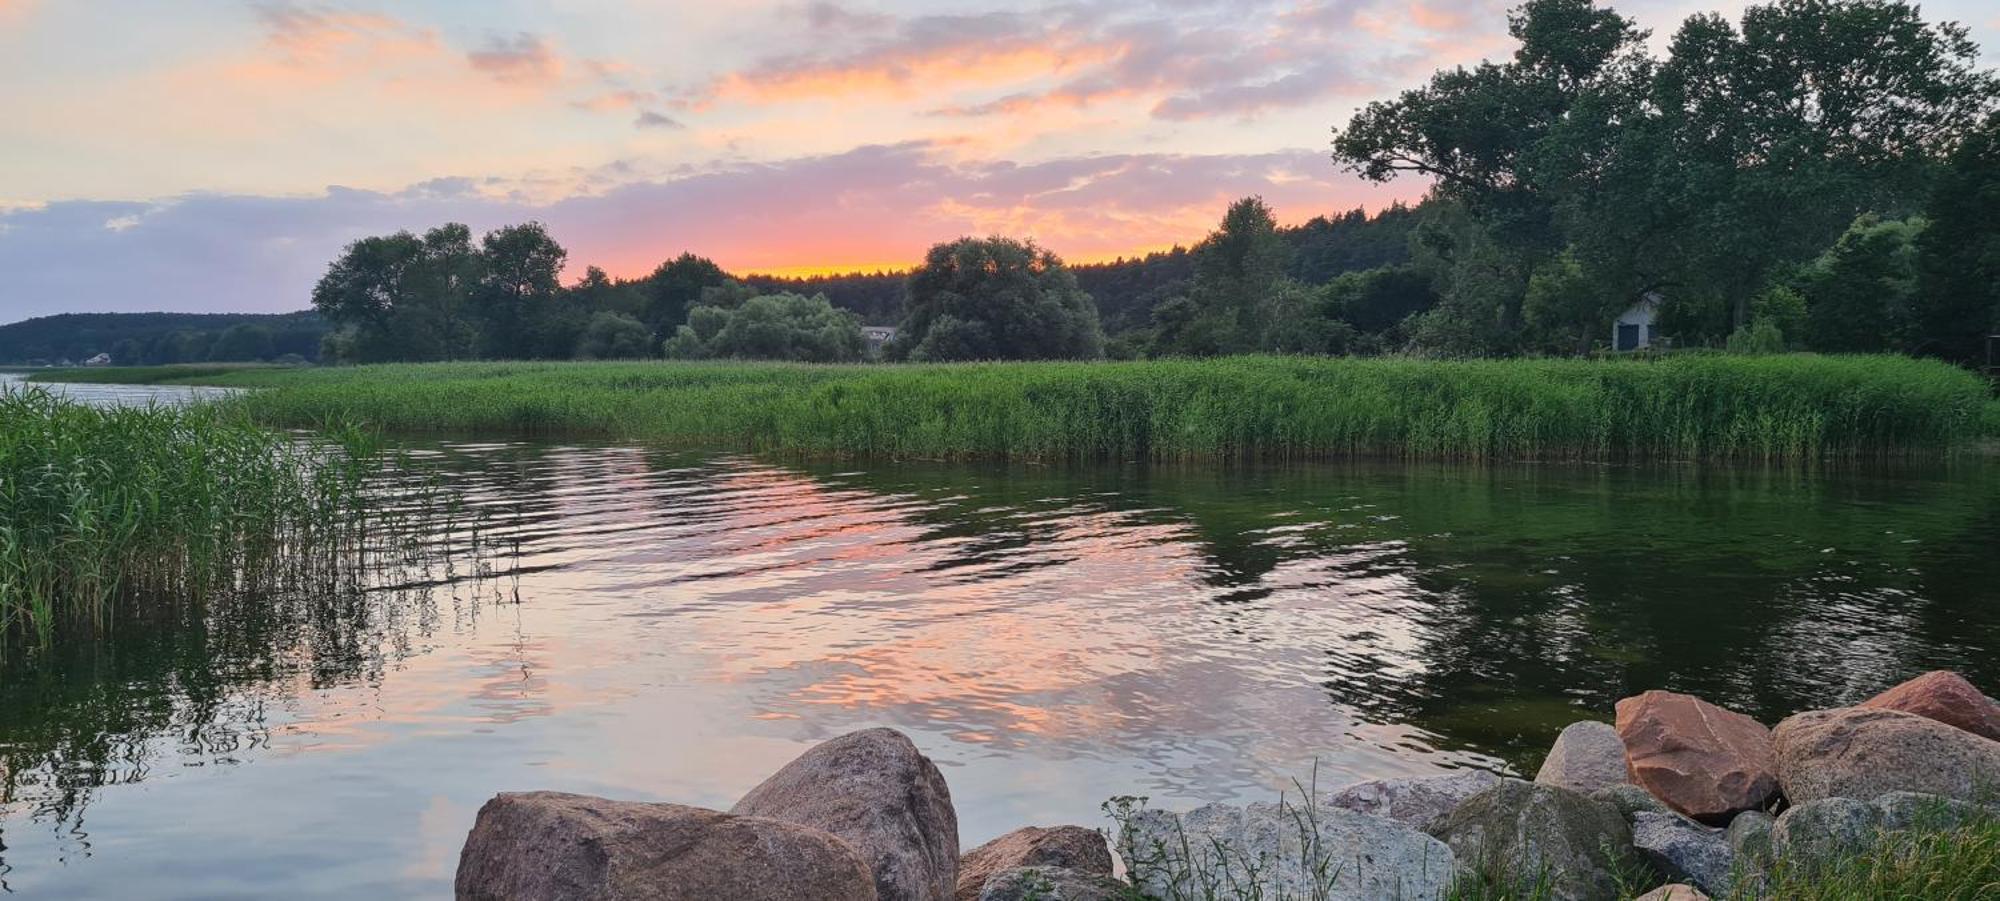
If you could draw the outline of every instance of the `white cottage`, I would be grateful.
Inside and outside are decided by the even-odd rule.
[[[1613,322],[1612,349],[1618,352],[1628,352],[1648,348],[1664,341],[1658,329],[1657,320],[1660,295],[1650,292],[1628,308]]]

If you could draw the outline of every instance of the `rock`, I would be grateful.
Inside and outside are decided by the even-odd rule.
[[[1995,741],[2000,741],[2000,703],[1982,693],[1961,675],[1950,671],[1940,670],[1924,674],[1893,687],[1863,703],[1862,707],[1898,710],[1928,718]]]
[[[1126,885],[1107,874],[1083,872],[1055,866],[1031,866],[1003,869],[986,881],[981,892],[974,897],[974,901],[1116,901],[1125,897]]]
[[[1865,802],[1848,798],[1835,797],[1809,801],[1790,808],[1777,819],[1772,835],[1773,851],[1776,858],[1795,858],[1807,860],[1822,860],[1851,855],[1868,847],[1879,834],[1881,814],[1875,807]]]
[[[1493,867],[1514,875],[1547,872],[1552,878],[1554,899],[1593,899],[1614,897],[1617,887],[1615,872],[1633,852],[1629,828],[1614,806],[1559,787],[1508,780],[1469,799],[1433,823],[1427,830],[1450,846],[1463,868],[1477,873]]]
[[[843,839],[859,851],[872,870],[880,901],[948,901],[954,897],[958,856],[957,823],[946,782],[933,763],[904,735],[892,729],[874,728],[836,737],[809,750],[746,794],[730,812],[765,817],[815,828]]]
[[[1213,804],[1182,814],[1146,809],[1126,821],[1119,837],[1119,852],[1136,887],[1161,897],[1201,896],[1201,886],[1231,886],[1246,892],[1253,883],[1262,897],[1310,897],[1340,901],[1388,898],[1413,900],[1442,898],[1454,877],[1453,851],[1435,838],[1393,819],[1321,805],[1309,809],[1287,804],[1252,804],[1245,807]]]
[[[1710,825],[1724,825],[1735,812],[1760,808],[1778,787],[1770,731],[1753,719],[1687,695],[1661,691],[1649,691],[1616,703],[1617,731],[1626,749],[1631,780],[1677,811]]]
[[[1598,790],[1631,783],[1626,762],[1626,750],[1615,726],[1597,721],[1582,721],[1566,726],[1558,736],[1535,778],[1534,782],[1570,789],[1587,795]]]
[[[1735,856],[1724,830],[1703,826],[1678,814],[1641,811],[1635,815],[1632,832],[1634,847],[1665,876],[1678,882],[1691,884],[1708,894],[1727,895],[1731,889]]]
[[[1761,869],[1767,867],[1773,859],[1773,836],[1776,820],[1768,814],[1760,811],[1746,811],[1736,816],[1731,822],[1727,830],[1727,839],[1736,858],[1747,866]]]
[[[1667,806],[1644,789],[1629,783],[1604,788],[1588,794],[1591,799],[1609,803],[1616,807],[1629,823],[1636,813],[1643,811],[1665,814],[1673,812]]]
[[[625,802],[554,792],[498,794],[481,808],[461,854],[454,890],[459,901],[608,901],[615,899],[686,901],[721,898],[768,901],[802,898],[872,901],[878,896],[868,866],[849,844],[824,832],[794,824],[669,804]]]
[[[1979,800],[1982,791],[2000,784],[2000,743],[1916,714],[1881,708],[1858,707],[1804,712],[1785,719],[1774,731],[1779,777],[1787,799],[1795,804],[1833,797],[1870,801],[1891,791],[1913,791],[1970,801]]]
[[[1637,897],[1634,901],[1710,901],[1709,896],[1696,888],[1683,884],[1669,884],[1654,889]]]
[[[1112,875],[1115,869],[1105,838],[1094,830],[1077,826],[1049,827],[1027,827],[1005,834],[962,855],[958,864],[956,896],[959,901],[976,901],[991,876],[1003,870],[1037,867],[1054,867],[1086,874]]]
[[[1914,828],[1952,828],[1971,820],[2000,813],[1996,810],[1983,809],[1980,805],[1936,795],[1903,791],[1896,791],[1883,794],[1874,799],[1873,804],[1881,814],[1881,828],[1888,830],[1908,830]]]
[[[1454,808],[1466,799],[1501,782],[1501,777],[1485,770],[1463,770],[1453,774],[1369,781],[1356,784],[1327,795],[1321,800],[1324,805],[1360,813],[1387,817],[1420,830],[1437,817]]]

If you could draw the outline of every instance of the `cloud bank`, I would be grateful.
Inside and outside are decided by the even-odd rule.
[[[1086,261],[1191,241],[1212,228],[1229,200],[1252,193],[1265,195],[1287,221],[1390,200],[1388,191],[1332,180],[1332,165],[1319,150],[1294,150],[1242,155],[1125,154],[1084,156],[1030,163],[953,161],[933,145],[906,142],[783,161],[712,166],[675,177],[622,184],[592,195],[539,203],[482,193],[485,179],[436,179],[394,193],[335,188],[304,197],[195,194],[160,202],[68,201],[0,212],[0,315],[6,321],[60,312],[109,310],[282,311],[306,307],[311,286],[345,244],[364,235],[464,221],[478,231],[530,219],[543,220],[570,251],[573,276],[590,263],[633,277],[683,250],[706,254],[738,273],[907,266],[938,240],[992,233],[1031,237],[1073,260]]]

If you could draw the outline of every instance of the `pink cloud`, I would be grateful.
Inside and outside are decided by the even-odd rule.
[[[564,63],[541,37],[524,32],[508,36],[490,36],[483,46],[467,53],[467,60],[474,70],[506,84],[549,84],[561,78]]]
[[[1003,234],[1033,238],[1075,263],[1103,260],[1194,242],[1215,226],[1228,202],[1251,193],[1264,195],[1285,223],[1358,206],[1376,208],[1423,189],[1421,185],[1371,186],[1337,172],[1320,150],[1299,150],[1243,155],[1139,154],[1069,157],[1033,163],[951,161],[935,146],[913,142],[775,162],[712,166],[669,179],[629,183],[545,205],[493,197],[486,179],[438,179],[392,194],[334,188],[316,198],[196,195],[159,202],[103,203],[61,202],[0,213],[0,270],[16,274],[0,284],[0,307],[23,316],[70,310],[117,309],[135,303],[176,310],[283,310],[304,307],[311,286],[344,244],[361,236],[464,220],[478,231],[530,219],[544,220],[569,250],[574,269],[595,263],[618,275],[637,276],[684,250],[705,254],[737,273],[867,270],[908,266],[933,243],[968,235]]]

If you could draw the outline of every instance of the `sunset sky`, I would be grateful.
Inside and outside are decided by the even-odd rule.
[[[803,272],[904,267],[937,240],[990,232],[1032,237],[1073,261],[1101,260],[1199,240],[1232,197],[1260,193],[1286,222],[1421,194],[1422,184],[1366,185],[1328,160],[1329,131],[1361,104],[1423,81],[1434,69],[1507,54],[1503,3],[1484,0],[1153,0],[1146,2],[975,3],[568,0],[348,0],[308,3],[219,0],[0,0],[0,322],[67,310],[287,311],[307,307],[310,285],[344,244],[362,235],[464,220],[476,229],[539,218],[569,248],[573,276],[593,262],[618,275],[638,275],[685,249],[710,256],[734,272]],[[1925,3],[1928,18],[1964,21],[1995,62],[2000,21],[1987,0]],[[1662,36],[1690,12],[1736,4],[1647,0],[1616,5]]]

